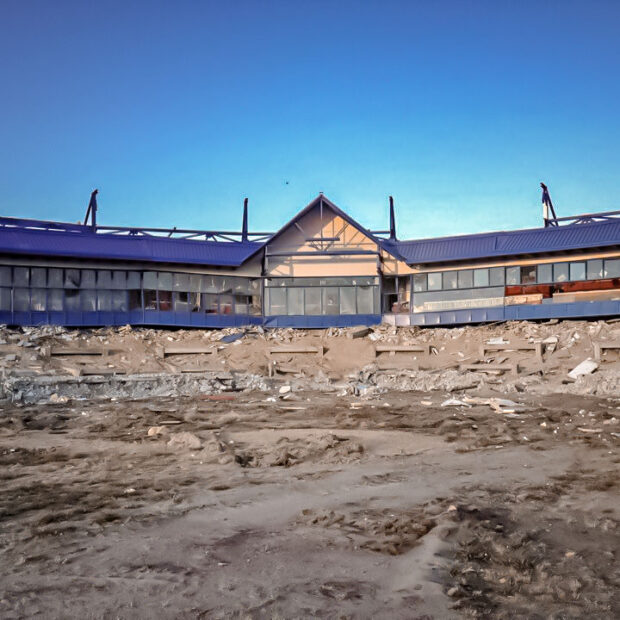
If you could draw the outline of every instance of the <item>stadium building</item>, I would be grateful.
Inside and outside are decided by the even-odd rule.
[[[620,316],[620,211],[557,218],[547,192],[543,187],[544,226],[540,228],[414,240],[397,239],[392,199],[389,230],[371,232],[321,194],[275,233],[249,232],[246,199],[241,232],[115,227],[97,225],[96,191],[92,194],[84,225],[4,217],[0,218],[0,323],[15,325],[53,324],[71,326],[137,325],[217,328],[250,325],[310,328],[374,324],[383,321],[398,325],[449,325],[520,319],[580,318]]]

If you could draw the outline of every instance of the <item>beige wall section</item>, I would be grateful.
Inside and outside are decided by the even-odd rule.
[[[318,277],[363,275],[372,276],[377,275],[378,263],[378,248],[375,242],[334,212],[329,207],[324,205],[322,211],[318,205],[301,218],[297,223],[292,225],[277,238],[267,245],[266,275],[270,277]],[[373,252],[376,254],[358,255],[337,254],[338,250],[360,250]],[[321,250],[335,253],[329,256],[320,255]],[[268,256],[273,253],[286,255]],[[316,257],[305,253],[317,253]]]

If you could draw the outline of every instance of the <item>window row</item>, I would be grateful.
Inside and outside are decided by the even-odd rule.
[[[413,275],[413,291],[418,292],[491,287],[496,286],[545,283],[554,283],[585,280],[591,280],[620,277],[620,259],[594,259],[596,260],[579,261],[533,265],[456,270],[419,274]]]
[[[261,315],[261,295],[197,293],[178,292],[136,289],[127,291],[86,289],[78,290],[34,288],[17,288],[0,288],[0,310],[18,312],[57,312],[119,312],[151,310],[182,312],[200,312],[208,314],[228,314]]]
[[[155,271],[143,271],[59,268],[7,266],[0,266],[0,287],[68,289],[96,289],[117,290],[146,289],[203,293],[236,293],[255,294],[260,291],[260,280],[233,276],[206,275]]]
[[[265,314],[270,316],[281,315],[334,315],[379,314],[379,286],[350,286],[336,287],[330,286],[328,287],[309,287],[265,288]]]

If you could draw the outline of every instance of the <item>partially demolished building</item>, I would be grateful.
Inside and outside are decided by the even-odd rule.
[[[248,232],[246,200],[242,232],[110,227],[96,225],[96,200],[92,200],[85,225],[0,217],[0,323],[15,325],[54,324],[72,326],[135,325],[217,327],[251,325],[313,328],[370,324],[386,321],[398,325],[445,325],[518,319],[577,318],[620,315],[620,212],[597,213],[566,218],[546,217],[542,228],[405,241],[397,239],[393,206],[390,198],[390,230],[369,231],[321,194],[276,233]]]

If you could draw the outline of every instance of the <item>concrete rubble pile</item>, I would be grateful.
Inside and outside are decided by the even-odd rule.
[[[321,390],[372,398],[387,390],[459,392],[484,389],[499,392],[558,392],[580,394],[611,395],[620,393],[620,343],[620,321],[615,319],[592,322],[580,321],[517,322],[450,328],[397,327],[386,325],[319,330],[232,328],[217,330],[164,330],[126,326],[117,328],[71,329],[55,326],[12,328],[0,325],[0,370],[2,374],[1,398],[15,402],[48,402],[54,399],[133,398],[241,391],[277,392],[281,385],[292,385],[294,390]]]

